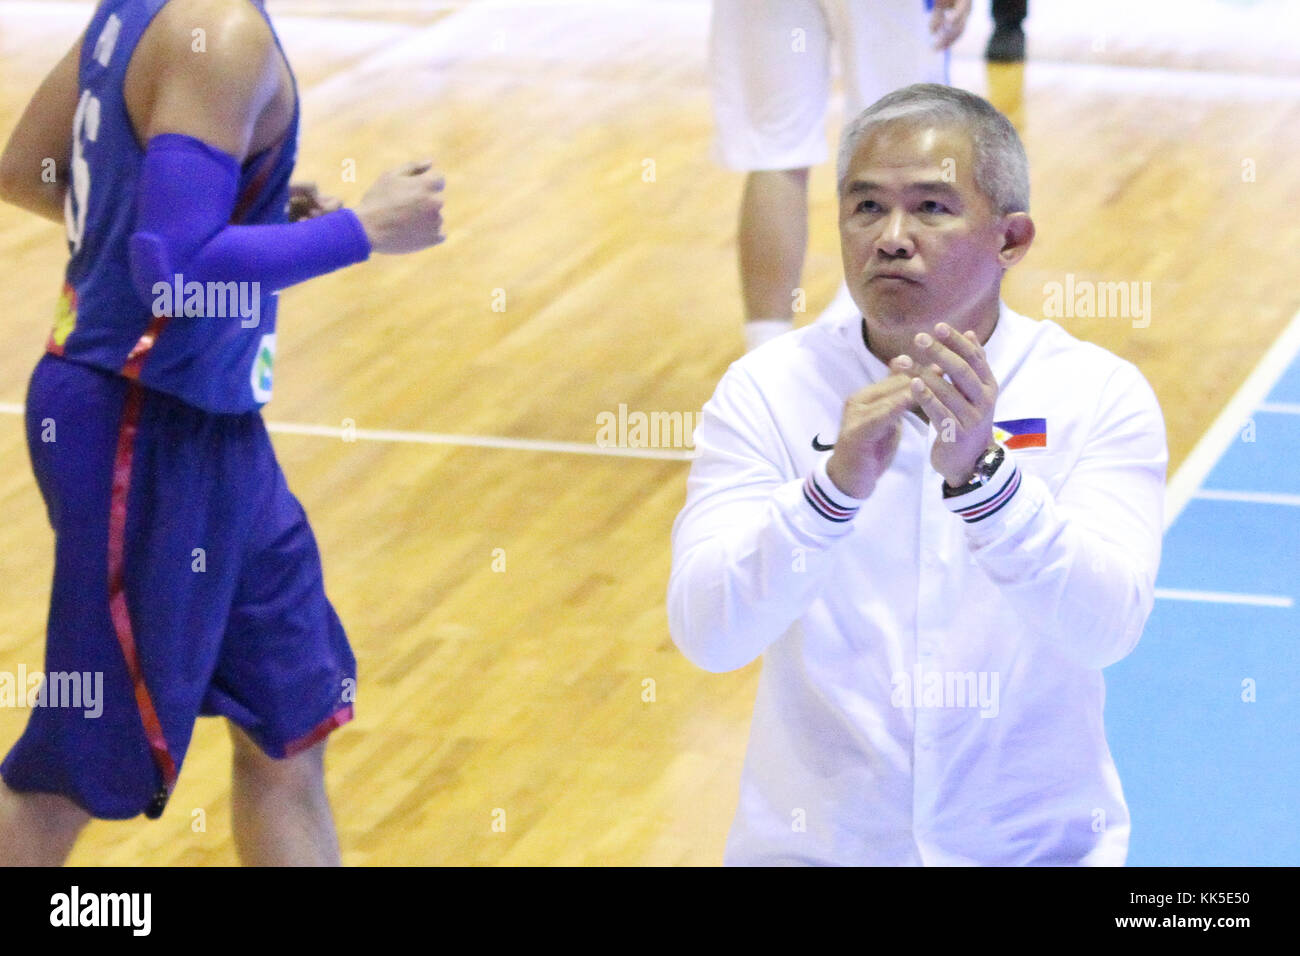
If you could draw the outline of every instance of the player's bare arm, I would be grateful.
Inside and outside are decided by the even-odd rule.
[[[143,38],[127,73],[126,92],[129,110],[142,146],[157,135],[178,134],[195,138],[242,161],[277,143],[293,118],[292,84],[266,21],[244,0],[173,0],[160,13]],[[430,160],[406,164],[381,176],[354,210],[375,253],[408,253],[444,242],[441,210],[444,179]],[[318,195],[313,184],[303,184],[291,199],[291,219],[309,219],[341,207],[336,200]],[[203,30],[203,52],[195,52],[195,30]]]
[[[64,221],[64,201],[71,158],[71,130],[78,101],[78,67],[82,41],[79,37],[45,79],[27,106],[0,159],[0,199],[58,223]]]
[[[142,149],[156,136],[174,134],[190,136],[234,157],[239,163],[277,141],[292,121],[292,92],[287,74],[270,29],[263,17],[246,0],[173,0],[162,9],[145,32],[130,62],[124,89],[128,110]]]

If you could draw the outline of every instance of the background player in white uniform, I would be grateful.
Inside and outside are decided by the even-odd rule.
[[[800,285],[808,232],[807,185],[809,168],[827,159],[825,120],[831,88],[832,47],[837,51],[844,88],[846,117],[853,117],[888,91],[917,82],[947,82],[947,48],[961,35],[971,8],[971,0],[714,0],[710,58],[719,161],[726,167],[747,172],[740,216],[739,261],[748,348],[791,328],[795,291]],[[836,301],[853,310],[845,289]]]

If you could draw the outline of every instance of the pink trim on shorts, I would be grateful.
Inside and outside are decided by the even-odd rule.
[[[305,735],[287,744],[284,749],[285,758],[290,757],[308,749],[325,738],[334,730],[353,719],[353,709],[352,705],[346,705],[333,713]]]

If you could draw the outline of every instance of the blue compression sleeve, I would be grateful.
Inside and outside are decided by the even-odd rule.
[[[368,258],[372,248],[356,214],[345,208],[297,223],[262,225],[232,225],[228,223],[238,197],[240,167],[235,158],[194,138],[169,133],[150,140],[138,184],[135,229],[129,244],[132,279],[136,291],[147,304],[153,301],[156,282],[173,283],[176,273],[198,282],[257,281],[270,293]]]

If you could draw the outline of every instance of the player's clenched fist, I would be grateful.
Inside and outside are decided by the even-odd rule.
[[[414,252],[445,241],[442,231],[442,191],[446,181],[430,160],[410,163],[380,176],[364,197],[355,211],[367,234],[374,252],[396,254]]]
[[[879,478],[891,464],[901,439],[902,416],[915,401],[909,388],[911,380],[907,375],[892,374],[888,378],[855,392],[846,401],[841,427],[832,456],[827,464],[827,473],[839,491],[856,498],[868,497]]]

